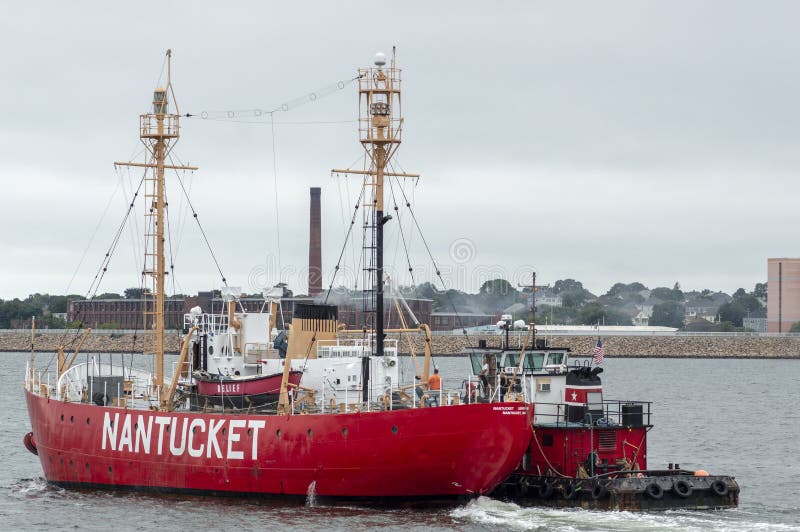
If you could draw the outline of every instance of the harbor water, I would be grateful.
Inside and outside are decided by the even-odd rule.
[[[319,504],[311,494],[305,504],[287,501],[121,493],[109,491],[69,491],[45,484],[38,458],[26,451],[21,439],[30,429],[22,389],[27,353],[0,353],[0,392],[3,402],[0,411],[0,441],[5,457],[0,473],[0,530],[161,530],[165,529],[254,530],[289,528],[307,530],[395,529],[400,530],[670,530],[800,530],[800,417],[798,379],[800,360],[638,359],[607,359],[603,365],[605,399],[652,400],[653,424],[648,443],[650,467],[666,467],[667,462],[678,463],[685,469],[705,469],[712,473],[735,475],[741,489],[739,509],[714,512],[673,511],[649,514],[528,508],[484,497],[450,508],[416,510]],[[445,388],[455,387],[468,375],[469,363],[463,358],[438,358],[434,361],[441,371]],[[408,471],[424,481],[424,471],[414,471],[411,463]],[[45,365],[50,356],[39,355]],[[405,359],[406,374],[411,361]]]

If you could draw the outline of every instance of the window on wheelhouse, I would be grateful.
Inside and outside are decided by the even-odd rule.
[[[527,353],[523,365],[523,370],[528,371],[537,371],[541,370],[544,364],[545,354],[541,352],[535,352],[531,353]]]
[[[563,364],[564,353],[548,353],[547,365],[559,365]]]

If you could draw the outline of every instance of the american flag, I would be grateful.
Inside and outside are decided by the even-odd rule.
[[[596,346],[593,351],[594,357],[594,364],[599,365],[603,363],[604,357],[604,349],[601,340],[598,338]]]

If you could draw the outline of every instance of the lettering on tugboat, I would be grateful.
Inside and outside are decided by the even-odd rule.
[[[259,431],[266,426],[266,420],[224,419],[212,419],[157,415],[114,414],[113,421],[110,413],[106,411],[103,423],[101,449],[119,452],[142,453],[146,455],[164,455],[168,453],[174,456],[182,456],[186,454],[193,458],[213,458],[236,460],[243,460],[248,451],[252,460],[258,460],[258,443]],[[252,431],[252,442],[250,446],[241,439],[247,431]]]

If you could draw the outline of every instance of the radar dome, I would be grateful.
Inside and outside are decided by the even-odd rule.
[[[374,64],[379,67],[385,66],[386,62],[386,57],[384,53],[380,52],[379,52],[375,54],[374,60]]]

